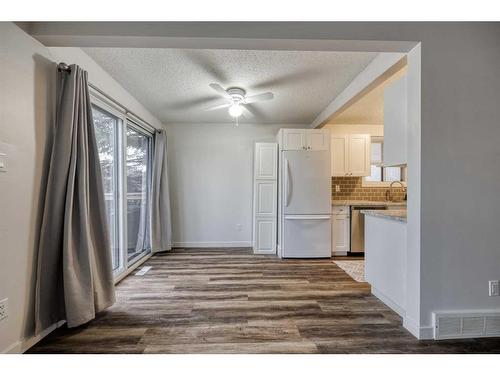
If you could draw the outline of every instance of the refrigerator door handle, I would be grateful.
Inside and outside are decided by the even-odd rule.
[[[329,215],[286,215],[285,218],[285,220],[327,220],[331,218],[331,216]]]
[[[290,202],[290,198],[292,193],[292,183],[290,170],[289,165],[289,163],[287,159],[285,159],[286,177],[286,201],[285,206],[288,207]]]

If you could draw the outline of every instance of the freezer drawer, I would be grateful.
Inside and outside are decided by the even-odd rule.
[[[283,258],[327,258],[331,257],[331,215],[285,215],[284,222],[284,230],[283,253]]]

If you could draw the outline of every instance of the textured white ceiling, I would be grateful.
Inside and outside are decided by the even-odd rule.
[[[253,117],[247,115],[241,122],[262,123],[309,124],[373,59],[378,53],[354,52],[329,52],[230,50],[196,50],[136,48],[84,48],[83,50],[89,55],[157,117],[164,123],[224,123],[233,121],[225,109],[214,111],[205,111],[208,107],[225,103],[223,99],[207,85],[215,81],[225,88],[237,86],[246,89],[248,96],[270,91],[274,94],[274,100],[252,104]]]

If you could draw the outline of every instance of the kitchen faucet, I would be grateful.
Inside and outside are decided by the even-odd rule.
[[[402,189],[405,194],[405,200],[406,198],[406,193],[407,189],[406,188],[402,183],[401,181],[395,181],[391,182],[389,189],[387,192],[389,196],[389,201],[393,202],[393,186],[395,183],[399,183],[400,184]]]

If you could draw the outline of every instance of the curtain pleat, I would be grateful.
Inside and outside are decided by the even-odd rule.
[[[155,135],[155,143],[153,164],[151,208],[151,226],[152,248],[154,252],[166,251],[171,250],[172,246],[171,212],[170,203],[167,164],[167,142],[164,130],[158,130]]]
[[[115,296],[110,242],[98,151],[94,131],[86,71],[73,64],[70,72],[58,72],[59,87],[55,134],[48,178],[48,182],[39,243],[35,307],[36,329],[37,333],[62,320],[66,320],[68,326],[73,327],[83,324],[93,319],[96,313],[112,305],[115,300]]]

